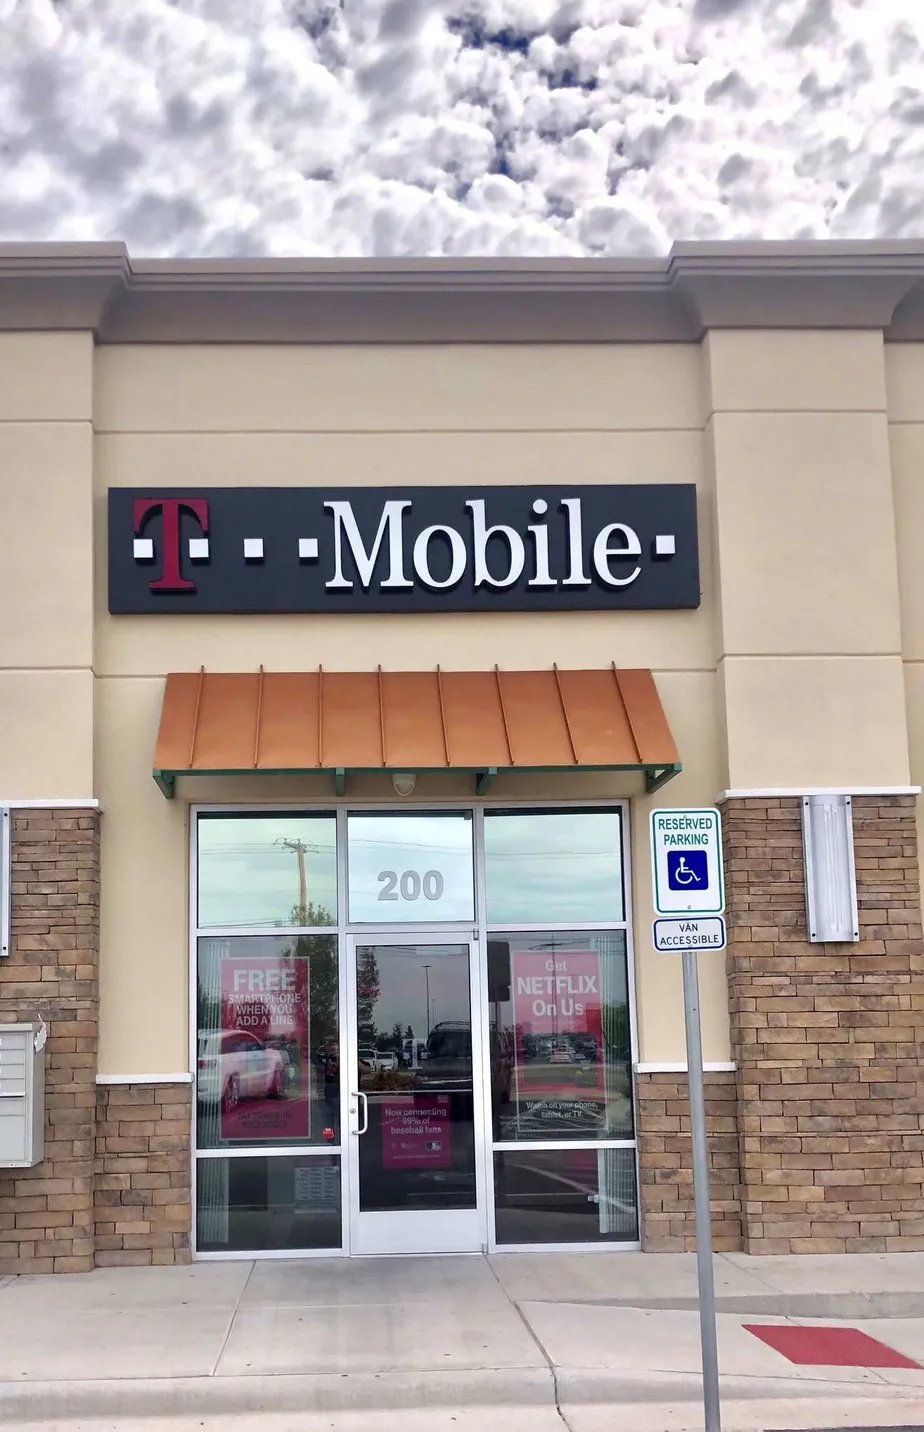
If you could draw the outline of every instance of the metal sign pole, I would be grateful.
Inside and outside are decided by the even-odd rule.
[[[696,951],[685,948],[682,952],[683,992],[690,1107],[695,1211],[695,1222],[702,1360],[705,1432],[721,1432],[714,1278],[712,1254],[708,1159],[704,1097],[702,1047],[697,960]]]

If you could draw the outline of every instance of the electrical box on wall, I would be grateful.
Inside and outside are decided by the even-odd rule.
[[[43,1022],[0,1025],[0,1168],[30,1167],[42,1162],[44,1153],[45,1075],[45,1045],[46,1029]]]

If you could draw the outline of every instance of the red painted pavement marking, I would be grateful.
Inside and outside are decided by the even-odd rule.
[[[833,1366],[871,1368],[897,1368],[918,1369],[921,1365],[863,1332],[852,1328],[780,1325],[763,1325],[743,1324],[744,1329],[777,1351],[793,1364],[807,1366]]]

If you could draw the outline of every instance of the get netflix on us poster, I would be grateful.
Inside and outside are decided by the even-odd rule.
[[[514,1080],[516,1118],[522,1134],[527,1129],[532,1136],[574,1133],[595,1128],[604,1119],[604,1094],[600,956],[590,950],[560,951],[512,950],[511,955],[511,991],[516,1042]]]

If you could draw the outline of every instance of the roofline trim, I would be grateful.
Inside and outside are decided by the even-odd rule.
[[[895,342],[924,340],[924,241],[869,241],[677,243],[666,256],[651,258],[402,258],[132,259],[123,243],[0,244],[0,331],[91,330],[100,343],[605,342],[698,341],[710,327],[880,329]]]
[[[916,796],[922,793],[921,785],[892,785],[874,786],[842,785],[826,787],[771,787],[730,789],[719,792],[715,799],[716,805],[731,800],[765,798],[769,799],[814,796],[845,795],[858,796]]]

